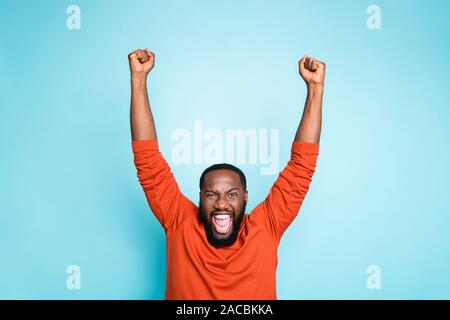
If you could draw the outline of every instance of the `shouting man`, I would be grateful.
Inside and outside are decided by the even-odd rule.
[[[149,49],[141,50],[137,49],[128,56],[131,75],[131,119],[132,148],[138,177],[150,207],[165,231],[167,256],[166,299],[276,299],[276,283],[277,251],[282,235],[297,215],[308,190],[314,172],[319,151],[325,71],[325,63],[305,55],[299,62],[299,72],[307,87],[307,96],[302,116],[291,149],[291,156],[286,166],[279,175],[266,198],[249,214],[244,214],[248,198],[245,174],[232,164],[216,164],[207,168],[200,177],[199,208],[182,194],[168,164],[160,153],[154,121],[147,94],[147,77],[155,62],[155,55]]]

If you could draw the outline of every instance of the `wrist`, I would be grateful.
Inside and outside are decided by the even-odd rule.
[[[131,77],[131,82],[132,86],[145,87],[147,82],[147,75],[139,74],[133,74],[132,72]]]
[[[324,87],[324,84],[322,83],[307,83],[307,87],[308,91],[320,92],[323,91]]]

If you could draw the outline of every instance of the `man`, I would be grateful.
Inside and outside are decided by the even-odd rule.
[[[132,147],[139,180],[152,211],[165,230],[167,257],[166,299],[276,299],[276,283],[277,251],[282,235],[296,216],[307,193],[316,165],[319,149],[322,102],[326,64],[305,55],[299,62],[299,73],[306,83],[308,91],[303,113],[291,150],[291,158],[272,187],[266,199],[249,214],[244,214],[248,197],[245,175],[235,166],[228,164],[216,164],[206,169],[200,179],[199,208],[181,193],[167,162],[159,151],[154,121],[147,94],[147,76],[154,66],[155,56],[149,49],[133,51],[128,57],[131,74],[131,121]]]

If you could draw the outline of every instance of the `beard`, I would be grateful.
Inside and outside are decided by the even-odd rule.
[[[242,210],[236,215],[238,216],[233,216],[232,231],[228,237],[220,239],[217,238],[214,233],[214,227],[211,220],[208,219],[209,214],[205,212],[202,208],[201,203],[199,206],[199,210],[200,218],[203,223],[205,230],[208,242],[216,248],[226,247],[230,246],[235,243],[237,239],[239,231],[245,212],[246,203],[245,201]]]

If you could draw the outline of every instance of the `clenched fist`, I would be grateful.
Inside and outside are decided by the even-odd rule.
[[[155,60],[155,56],[153,52],[152,52],[147,48],[143,50],[139,49],[134,51],[128,55],[130,70],[133,75],[142,76],[146,77],[152,69],[154,65]]]
[[[319,85],[323,86],[324,82],[326,65],[325,63],[305,55],[299,62],[299,72],[301,76],[308,86],[312,86]]]

